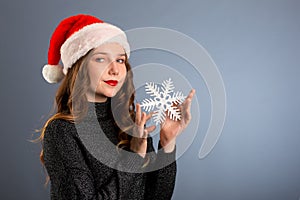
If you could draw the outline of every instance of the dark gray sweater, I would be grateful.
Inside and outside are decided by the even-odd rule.
[[[136,153],[124,151],[117,151],[116,145],[118,142],[118,129],[115,124],[110,111],[110,101],[103,103],[90,103],[87,115],[83,121],[75,124],[64,120],[57,119],[52,121],[46,129],[43,144],[45,166],[50,178],[51,196],[51,200],[68,200],[103,199],[142,200],[146,199],[150,200],[164,200],[171,199],[173,192],[175,183],[176,171],[175,150],[171,153],[164,153],[160,146],[158,147],[159,151],[156,153],[153,147],[151,136],[148,139],[147,157],[151,158],[147,166],[143,167],[146,161]]]

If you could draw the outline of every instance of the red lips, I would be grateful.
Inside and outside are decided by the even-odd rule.
[[[108,81],[103,81],[106,83],[111,86],[115,86],[119,83],[118,82],[117,80],[106,80]]]

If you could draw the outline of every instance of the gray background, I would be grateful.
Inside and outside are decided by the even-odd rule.
[[[41,127],[51,108],[57,85],[47,84],[41,76],[41,68],[47,61],[47,49],[50,36],[60,19],[79,13],[88,13],[115,24],[126,30],[139,27],[156,26],[174,29],[190,36],[202,45],[209,53],[217,65],[223,78],[227,95],[227,117],[221,137],[214,149],[205,159],[199,160],[197,155],[209,122],[210,114],[209,95],[201,77],[190,77],[190,82],[197,91],[197,96],[202,113],[197,136],[191,146],[178,161],[178,175],[173,199],[242,200],[297,200],[300,196],[300,95],[299,91],[300,79],[299,53],[300,39],[300,0],[233,0],[223,1],[219,0],[201,1],[158,0],[146,1],[137,0],[121,1],[107,1],[87,0],[83,1],[43,0],[12,1],[4,0],[0,4],[1,46],[1,72],[0,76],[1,98],[0,109],[1,113],[0,168],[1,175],[0,188],[0,199],[49,199],[49,187],[44,188],[45,174],[38,157],[40,146],[27,141],[36,137],[34,130]],[[181,63],[188,73],[191,68],[165,53],[145,51],[132,54],[132,66],[150,62],[161,62],[169,65]]]

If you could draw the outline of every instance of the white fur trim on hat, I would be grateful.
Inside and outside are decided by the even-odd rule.
[[[61,81],[64,77],[63,69],[61,65],[47,65],[49,64],[45,65],[44,66],[42,70],[42,74],[45,80],[49,83],[57,83]]]
[[[93,23],[95,24],[88,25],[84,27],[70,36],[63,44],[60,49],[61,55],[61,59],[64,66],[63,71],[65,75],[69,69],[77,60],[83,56],[90,50],[98,47],[102,44],[107,43],[117,43],[121,45],[124,49],[129,59],[130,53],[130,48],[125,33],[119,28],[113,25],[106,23]]]

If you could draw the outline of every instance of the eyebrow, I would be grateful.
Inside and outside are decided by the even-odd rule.
[[[103,52],[96,52],[92,55],[100,54],[107,55],[109,55],[109,53]],[[115,54],[118,56],[125,56],[127,54],[123,53],[121,54]]]

